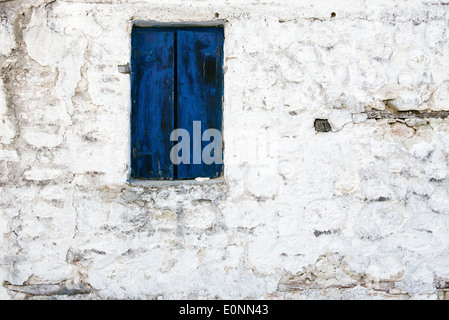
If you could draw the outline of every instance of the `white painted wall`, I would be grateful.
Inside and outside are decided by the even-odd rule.
[[[449,281],[449,206],[448,181],[449,121],[441,119],[401,122],[366,119],[366,110],[385,110],[385,101],[398,110],[449,110],[449,30],[447,24],[449,8],[436,1],[269,1],[197,1],[77,0],[37,1],[25,0],[0,3],[0,281],[0,297],[25,298],[10,285],[89,284],[93,291],[88,297],[113,298],[327,298],[438,299],[438,289]],[[117,66],[129,62],[132,20],[150,20],[170,22],[215,20],[225,19],[225,98],[224,113],[225,171],[223,183],[145,187],[128,185],[130,89],[129,75],[119,73]],[[314,119],[329,119],[333,132],[315,133]]]

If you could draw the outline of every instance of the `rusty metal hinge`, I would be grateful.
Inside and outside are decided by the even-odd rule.
[[[128,63],[125,65],[118,65],[118,71],[121,73],[126,74],[130,74],[131,70],[130,69],[130,64]]]

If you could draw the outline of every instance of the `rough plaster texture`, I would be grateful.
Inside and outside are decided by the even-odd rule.
[[[131,298],[136,299],[210,298],[315,299],[444,299],[449,279],[449,187],[448,183],[449,121],[444,119],[367,119],[367,110],[449,110],[449,7],[438,1],[304,1],[282,0],[264,1],[229,0],[225,1],[61,0],[10,1],[0,3],[0,281],[0,299],[38,298],[79,299]],[[133,19],[170,22],[226,20],[224,117],[225,171],[223,180],[217,183],[139,186],[128,183],[130,90],[129,75],[118,72],[118,66],[130,62],[130,33]],[[314,119],[328,119],[333,131],[316,133]]]

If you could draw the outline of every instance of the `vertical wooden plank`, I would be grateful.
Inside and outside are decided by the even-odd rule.
[[[177,31],[177,90],[177,127],[185,129],[190,133],[191,141],[191,155],[190,164],[181,164],[177,166],[177,179],[191,179],[199,177],[207,177],[214,178],[221,175],[223,165],[214,163],[207,165],[202,161],[199,165],[194,163],[195,158],[202,157],[195,152],[194,121],[201,121],[200,139],[203,132],[208,129],[218,129],[221,133],[222,129],[223,70],[223,44],[224,36],[222,27],[209,27],[207,28],[182,28]],[[201,141],[200,147],[202,151],[209,142]]]
[[[131,177],[137,179],[173,179],[173,165],[170,159],[170,151],[173,144],[170,140],[170,135],[174,127],[174,34],[173,30],[158,28],[134,28],[132,34],[131,78],[132,94],[131,137],[132,142],[131,155]]]

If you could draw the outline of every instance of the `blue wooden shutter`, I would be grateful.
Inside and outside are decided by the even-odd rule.
[[[132,36],[131,78],[132,86],[131,151],[131,177],[137,179],[174,179],[173,165],[170,159],[170,151],[173,145],[169,137],[174,128],[174,67],[174,31],[160,28],[134,28]]]
[[[222,129],[223,70],[223,46],[224,36],[222,27],[210,27],[206,28],[184,28],[177,31],[177,114],[176,127],[185,129],[189,132],[191,145],[190,164],[179,164],[176,169],[177,173],[177,179],[193,179],[199,177],[207,177],[214,178],[221,175],[223,165],[214,163],[207,165],[202,162],[198,164],[193,163],[194,151],[193,121],[201,121],[201,134],[209,128],[218,129],[221,133]],[[209,142],[201,142],[202,151]]]

